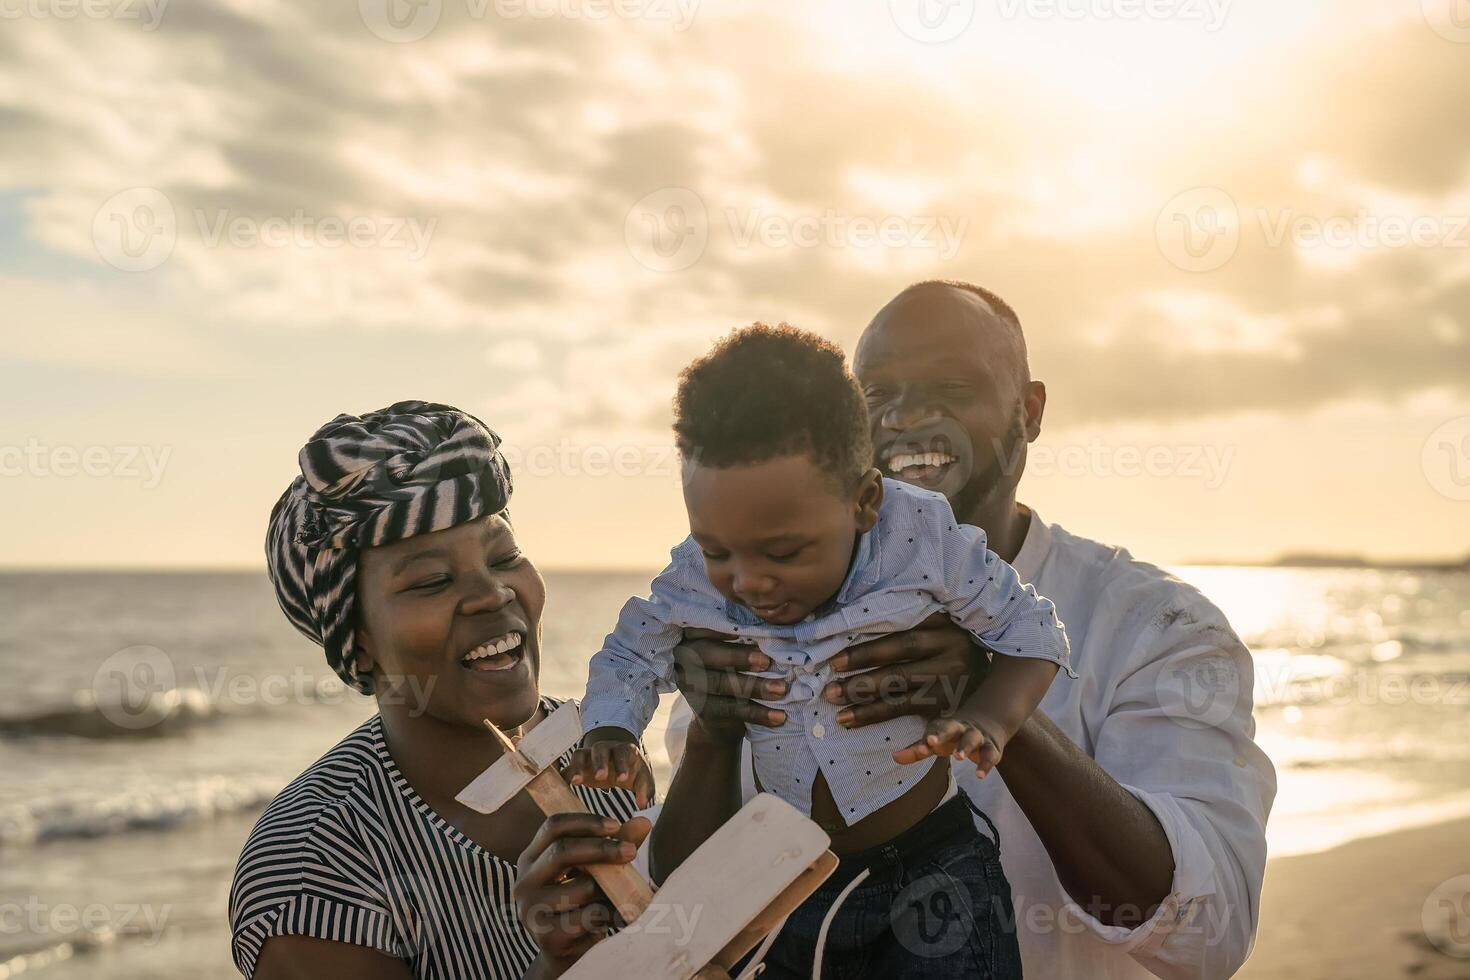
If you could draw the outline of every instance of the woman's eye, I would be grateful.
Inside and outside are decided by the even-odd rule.
[[[423,591],[431,591],[442,587],[450,583],[450,579],[448,576],[436,576],[436,577],[416,583],[410,587],[410,590]]]
[[[888,390],[880,387],[870,387],[865,390],[864,395],[869,401],[880,400],[888,396]]]
[[[712,553],[707,551],[703,551],[702,554],[707,561],[718,562],[726,560],[729,555],[718,553]]]
[[[519,549],[502,557],[493,563],[493,567],[500,569],[506,569],[511,568],[519,564],[523,556]]]

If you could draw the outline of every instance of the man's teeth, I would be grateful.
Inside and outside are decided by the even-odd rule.
[[[469,662],[500,654],[507,653],[520,645],[522,638],[518,632],[512,632],[500,638],[477,647],[463,658],[464,662]]]
[[[890,472],[898,472],[913,467],[946,465],[957,461],[955,456],[944,453],[922,453],[920,454],[896,454],[889,458],[888,464]]]

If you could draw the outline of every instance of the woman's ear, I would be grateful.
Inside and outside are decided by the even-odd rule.
[[[363,673],[370,673],[373,669],[376,662],[372,652],[372,642],[369,632],[366,627],[360,626],[354,630],[353,644],[356,664],[358,670]]]
[[[883,500],[884,493],[881,470],[874,467],[868,469],[859,479],[855,501],[856,515],[856,523],[859,531],[864,533],[870,530],[876,525]]]

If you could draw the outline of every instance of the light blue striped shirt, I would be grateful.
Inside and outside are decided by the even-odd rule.
[[[852,824],[903,795],[936,760],[905,766],[892,761],[891,753],[921,738],[925,722],[914,715],[849,731],[836,722],[837,707],[819,698],[821,690],[836,676],[827,662],[853,644],[911,628],[941,609],[996,654],[1050,660],[1072,675],[1067,637],[1052,602],[1021,583],[1014,569],[987,548],[983,530],[957,522],[946,499],[940,494],[885,479],[883,502],[876,527],[861,536],[848,576],[832,601],[796,625],[772,625],[720,594],[708,580],[700,547],[689,538],[672,550],[670,565],[652,582],[651,597],[629,599],[602,650],[593,656],[581,715],[585,731],[609,725],[642,735],[655,711],[659,694],[675,690],[672,652],[687,627],[715,630],[756,645],[773,660],[773,668],[757,675],[785,680],[791,685],[784,699],[760,702],[787,712],[780,727],[747,726],[755,769],[762,786],[809,815],[813,781],[821,771],[846,822]]]

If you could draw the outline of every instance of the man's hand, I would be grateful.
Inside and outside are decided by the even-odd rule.
[[[606,789],[616,787],[632,790],[639,809],[646,808],[652,801],[655,789],[652,771],[641,751],[635,735],[620,728],[596,728],[585,736],[582,748],[575,750],[562,774],[570,784]]]
[[[848,728],[857,728],[898,717],[913,715],[930,718],[947,715],[959,707],[968,692],[986,676],[990,664],[983,650],[967,631],[954,624],[944,612],[937,612],[911,630],[882,637],[849,648],[832,659],[831,665],[836,672],[865,671],[827,685],[821,696],[830,703],[849,706],[838,713],[837,722]]]
[[[706,630],[687,630],[684,641],[674,649],[676,683],[705,732],[713,737],[743,738],[746,723],[770,727],[782,725],[787,717],[784,711],[769,708],[752,700],[757,697],[773,700],[784,696],[789,688],[785,681],[751,676],[742,672],[768,670],[772,665],[771,659],[752,645],[733,642],[731,638]]]

